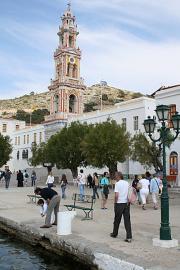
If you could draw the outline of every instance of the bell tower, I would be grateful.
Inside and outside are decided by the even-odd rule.
[[[59,27],[58,35],[59,39],[59,45],[54,54],[55,68],[55,77],[48,88],[50,90],[51,94],[50,115],[46,117],[46,121],[56,119],[56,120],[60,119],[65,120],[71,115],[83,114],[83,91],[85,90],[85,86],[80,76],[80,68],[81,52],[76,43],[78,34],[76,19],[72,12],[71,8],[71,4],[69,3],[66,10],[61,18],[61,24]]]

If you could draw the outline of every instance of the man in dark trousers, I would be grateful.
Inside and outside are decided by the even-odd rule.
[[[39,228],[49,228],[53,225],[57,225],[57,213],[59,212],[60,198],[60,197],[56,191],[52,189],[46,188],[41,188],[37,187],[34,192],[35,192],[35,194],[39,195],[47,202],[48,208],[47,206],[47,211],[45,221],[45,225],[44,225]],[[53,211],[54,209],[55,220],[53,224],[51,226],[51,215]]]
[[[130,243],[132,239],[131,225],[130,216],[130,205],[128,202],[128,189],[129,185],[128,182],[123,180],[123,176],[121,172],[116,172],[115,175],[116,182],[115,187],[115,193],[114,212],[115,212],[114,223],[113,231],[110,235],[111,237],[116,238],[118,234],[119,227],[121,220],[123,214],[124,220],[124,224],[126,232],[126,237],[125,242],[126,242]]]
[[[11,174],[12,174],[10,170],[8,169],[10,168],[6,168],[5,171],[4,175],[5,183],[5,188],[8,189],[9,187],[10,180],[11,178]]]

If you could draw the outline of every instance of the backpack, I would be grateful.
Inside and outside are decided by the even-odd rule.
[[[108,185],[105,184],[103,187],[103,191],[104,195],[108,195],[109,194],[109,190]]]
[[[25,174],[25,178],[28,178],[29,176],[27,172]]]
[[[128,191],[128,202],[131,204],[135,204],[137,200],[137,194],[136,189],[131,186],[129,186]]]

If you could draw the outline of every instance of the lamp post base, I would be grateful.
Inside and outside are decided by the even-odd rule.
[[[153,246],[155,246],[165,248],[169,248],[178,247],[178,240],[174,239],[170,240],[161,240],[158,238],[154,238],[153,241]]]

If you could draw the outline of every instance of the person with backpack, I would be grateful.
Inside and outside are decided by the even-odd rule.
[[[123,214],[124,221],[124,224],[126,232],[126,237],[125,242],[131,243],[132,239],[131,223],[130,216],[130,204],[128,201],[128,193],[129,185],[127,181],[123,180],[123,176],[121,172],[116,172],[115,175],[116,182],[115,187],[115,191],[114,189],[115,194],[114,203],[114,213],[115,211],[114,222],[113,231],[110,235],[111,237],[116,238],[118,234],[119,227],[121,220]]]
[[[28,183],[29,174],[28,173],[25,169],[23,174],[25,186],[27,187]]]
[[[101,178],[100,183],[101,194],[102,198],[101,209],[105,209],[104,210],[108,208],[106,207],[109,191],[109,182],[108,177],[107,179],[108,173],[106,172],[104,172],[104,176]]]

